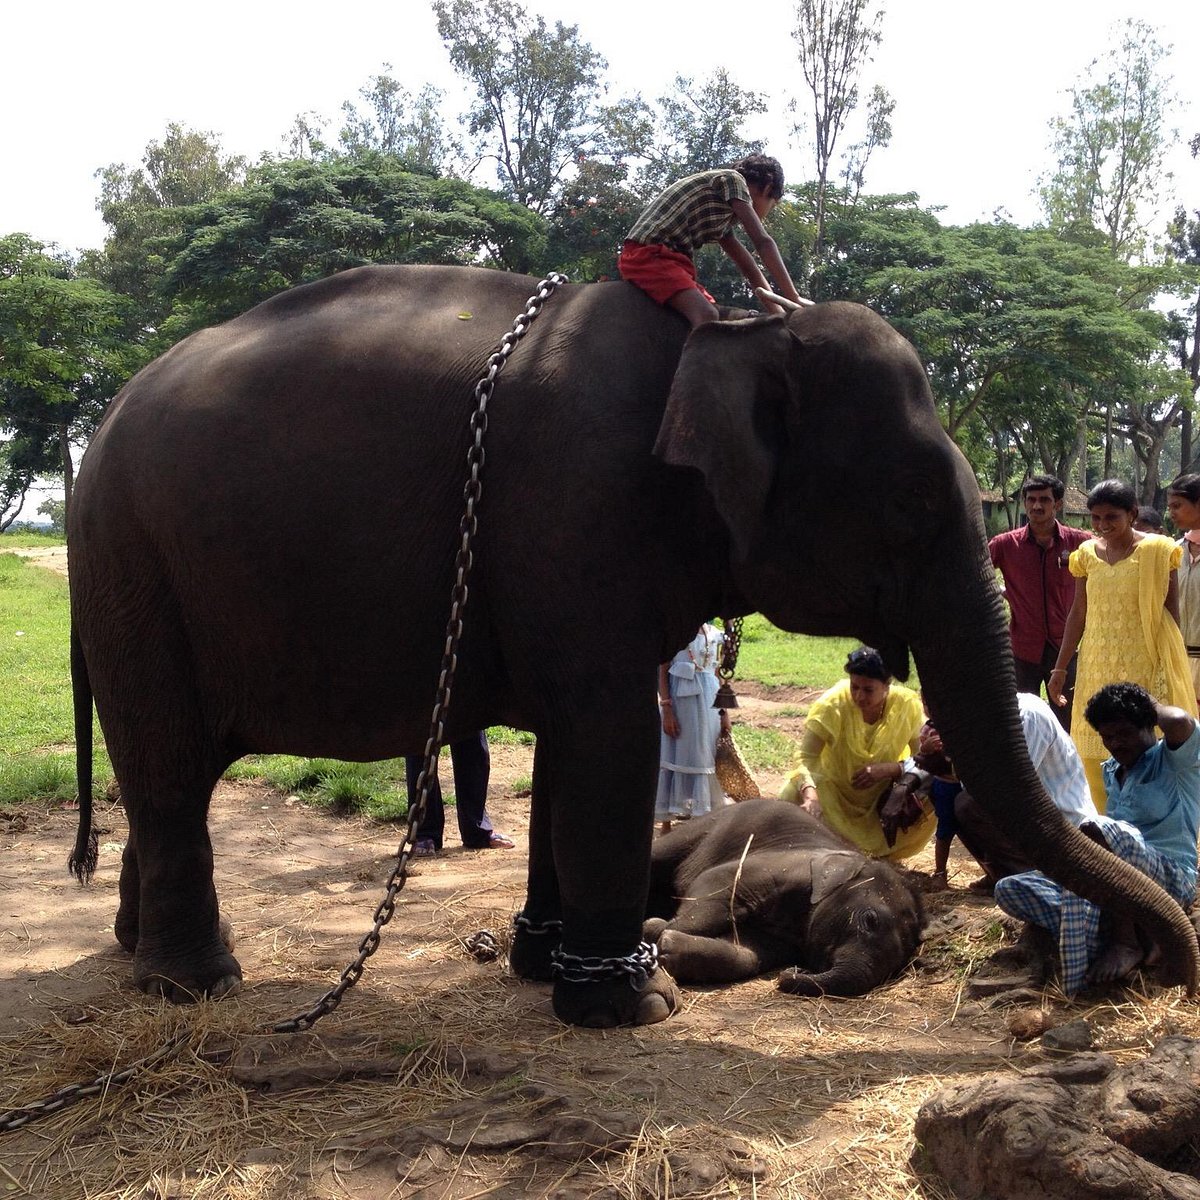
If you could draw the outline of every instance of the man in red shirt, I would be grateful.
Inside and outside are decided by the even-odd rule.
[[[1090,531],[1065,526],[1057,520],[1065,490],[1063,482],[1050,475],[1034,475],[1022,484],[1021,495],[1028,523],[1021,528],[995,536],[988,542],[992,564],[1002,572],[1004,593],[1010,609],[1012,645],[1018,690],[1038,694],[1048,680],[1063,639],[1065,621],[1074,598],[1075,580],[1068,568],[1069,553],[1092,536]],[[1071,703],[1061,708],[1051,705],[1065,729],[1070,729]],[[1064,692],[1070,696],[1075,676],[1075,659],[1071,660]]]

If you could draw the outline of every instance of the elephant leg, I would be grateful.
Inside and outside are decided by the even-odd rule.
[[[521,916],[525,919],[517,923],[510,951],[510,966],[516,975],[527,980],[547,982],[553,979],[552,956],[561,943],[561,903],[554,865],[551,831],[551,798],[549,794],[549,775],[543,742],[540,737],[535,747],[530,820],[528,876],[526,899]]]
[[[660,962],[679,982],[709,984],[727,983],[754,977],[764,969],[761,955],[754,945],[746,942],[736,943],[726,938],[702,936],[683,932],[673,927],[668,927],[662,934],[659,941]]]
[[[179,792],[174,802],[153,801],[122,783],[136,859],[139,886],[138,931],[133,968],[134,983],[143,991],[161,995],[175,1003],[191,1002],[205,996],[216,997],[240,991],[242,970],[223,940],[213,875],[213,854],[207,827],[207,810],[212,784],[194,786],[196,790]]]
[[[136,952],[139,933],[140,881],[135,840],[131,826],[127,842],[122,854],[122,862],[119,884],[119,905],[114,928],[115,936],[122,947],[131,954]]]
[[[595,1027],[653,1023],[665,1019],[677,1006],[677,994],[669,974],[659,969],[643,977],[636,967],[649,884],[654,788],[658,766],[659,735],[657,709],[646,677],[617,679],[613,690],[594,686],[581,709],[540,736],[539,749],[544,742],[552,803],[551,834],[555,870],[562,903],[563,937],[552,1002],[557,1015],[567,1023]],[[641,692],[645,702],[629,701]],[[606,960],[597,972],[597,960]]]

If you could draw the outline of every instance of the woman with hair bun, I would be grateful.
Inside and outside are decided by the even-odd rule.
[[[1071,553],[1069,569],[1084,585],[1076,587],[1074,602],[1067,618],[1063,642],[1047,688],[1051,702],[1064,706],[1066,670],[1078,647],[1079,654],[1075,692],[1088,699],[1109,683],[1132,682],[1195,717],[1197,702],[1179,623],[1177,571],[1182,549],[1165,536],[1141,533],[1134,528],[1138,507],[1132,486],[1114,479],[1100,482],[1088,493],[1087,504],[1096,536]],[[1085,721],[1073,720],[1071,734],[1083,762],[1094,804],[1103,814],[1106,800],[1101,765],[1109,756],[1096,731]]]
[[[861,647],[850,654],[845,666],[848,677],[824,693],[810,708],[800,749],[802,764],[783,787],[782,799],[801,805],[872,857],[900,860],[920,852],[934,832],[937,817],[931,808],[909,827],[898,831],[894,845],[888,845],[880,820],[879,806],[892,786],[903,775],[905,759],[919,751],[919,732],[926,719],[918,693],[893,681],[877,649]]]

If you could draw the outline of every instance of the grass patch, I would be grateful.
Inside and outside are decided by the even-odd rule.
[[[736,678],[755,681],[768,685],[828,688],[843,677],[843,667],[847,654],[859,644],[856,640],[845,638],[820,638],[787,633],[775,627],[759,614],[751,614],[744,619]]]
[[[16,549],[48,548],[65,545],[65,539],[63,535],[46,532],[23,531],[19,532],[7,532],[0,534],[0,554]]]
[[[776,730],[734,723],[734,737],[737,745],[751,770],[778,772],[788,771],[798,766],[800,761],[798,741]]]
[[[404,760],[400,758],[367,763],[349,762],[326,758],[313,759],[282,755],[250,756],[235,763],[225,772],[225,778],[261,780],[283,794],[298,796],[304,802],[342,814],[359,812],[381,821],[398,821],[407,818],[408,807]]]

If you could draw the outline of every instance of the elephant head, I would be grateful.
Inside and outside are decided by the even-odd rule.
[[[803,966],[783,970],[777,978],[780,990],[797,995],[861,996],[903,969],[920,943],[925,911],[920,894],[887,864],[869,860],[854,851],[829,850],[813,852],[811,863],[811,904],[804,940]]]
[[[1093,901],[1131,916],[1166,947],[1178,980],[1194,992],[1200,972],[1197,938],[1179,906],[1143,875],[1090,843],[1063,819],[1036,777],[1021,734],[1007,621],[986,549],[977,482],[970,467],[940,426],[925,372],[911,345],[878,316],[858,305],[830,302],[787,315],[705,327],[690,336],[676,374],[654,452],[663,462],[699,472],[696,482],[730,535],[732,584],[749,611],[760,611],[782,629],[812,634],[853,636],[879,648],[894,674],[906,679],[912,649],[927,704],[967,788],[1025,844],[1031,859],[1058,882]]]

